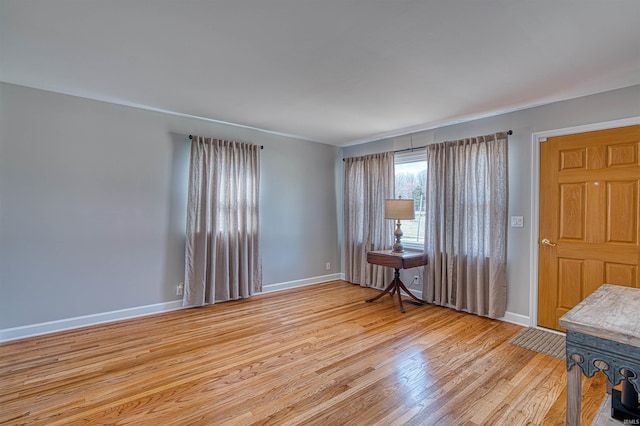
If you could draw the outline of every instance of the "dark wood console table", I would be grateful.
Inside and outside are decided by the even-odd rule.
[[[399,277],[399,273],[400,269],[412,268],[426,265],[429,259],[425,253],[417,251],[407,251],[400,253],[395,253],[390,250],[381,250],[379,251],[371,251],[367,253],[367,263],[374,264],[394,268],[394,279],[380,294],[373,298],[367,299],[366,302],[372,302],[378,300],[386,294],[390,294],[393,298],[394,292],[397,296],[401,313],[405,313],[401,296],[401,289],[417,303],[421,305],[427,303],[412,294],[410,290],[403,284]]]
[[[566,340],[567,384],[567,401],[566,424],[572,426],[580,424],[582,389],[582,373],[591,378],[598,371],[602,371],[607,377],[607,390],[620,383],[626,376],[636,392],[640,391],[640,289],[605,284],[559,319],[559,325],[567,329]]]

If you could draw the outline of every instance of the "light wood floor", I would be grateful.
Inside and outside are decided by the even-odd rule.
[[[297,425],[473,425],[564,424],[566,371],[564,361],[508,344],[523,327],[432,306],[406,306],[407,314],[401,314],[391,296],[374,303],[362,302],[377,292],[339,281],[314,286],[257,296],[249,299],[174,312],[0,344],[0,424],[45,424],[226,425]],[[605,394],[605,378],[600,375],[584,381],[583,424],[590,424]]]

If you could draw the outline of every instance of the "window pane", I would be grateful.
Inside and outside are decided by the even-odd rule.
[[[396,197],[400,196],[404,199],[413,199],[415,210],[415,220],[401,220],[401,228],[403,233],[402,242],[405,243],[423,244],[425,228],[424,222],[425,214],[425,198],[424,187],[426,180],[427,164],[426,160],[397,164],[395,166],[395,191]]]

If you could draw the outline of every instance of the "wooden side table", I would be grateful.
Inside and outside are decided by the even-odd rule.
[[[400,269],[412,268],[426,265],[429,262],[426,253],[415,251],[406,251],[402,253],[395,253],[390,250],[380,250],[378,251],[371,251],[367,253],[367,263],[390,267],[394,268],[394,279],[380,294],[373,298],[367,299],[366,302],[373,302],[381,298],[386,294],[390,294],[393,298],[394,292],[397,296],[401,312],[405,313],[401,296],[401,289],[419,305],[427,303],[416,297],[402,282],[399,277],[399,273]]]
[[[567,329],[566,340],[567,384],[567,407],[566,424],[572,426],[580,424],[582,389],[582,373],[592,378],[596,371],[601,371],[606,375],[608,382],[607,390],[618,384],[624,379],[634,387],[628,390],[640,391],[640,289],[605,284],[559,319],[559,325]]]

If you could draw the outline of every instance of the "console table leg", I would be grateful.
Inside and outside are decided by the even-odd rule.
[[[387,286],[381,293],[376,296],[372,298],[366,299],[365,302],[371,302],[375,301],[379,299],[386,294],[391,293],[389,294],[393,295],[393,290],[395,290],[395,283],[393,282]]]
[[[402,300],[400,288],[398,287],[398,283],[401,283],[399,279],[397,279],[396,284],[396,288],[397,296],[400,308],[401,313],[405,313],[405,309],[404,309]]]
[[[426,303],[425,301],[418,298],[400,281],[398,285],[406,294],[414,300],[416,305],[417,304],[422,305]]]
[[[397,289],[397,283],[399,280],[399,269],[395,269],[394,279],[392,281],[381,293],[374,297],[369,299],[366,299],[365,302],[372,302],[377,300],[384,296],[386,294],[390,294],[392,297]]]
[[[401,290],[404,290],[406,294],[407,294],[419,304],[421,305],[425,303],[424,301],[419,299],[414,295],[410,292],[400,279],[400,273],[398,268],[393,268],[395,269],[393,281],[379,294],[375,297],[365,300],[365,302],[372,302],[378,300],[386,294],[388,294],[392,297],[397,294],[398,301],[401,313],[406,313],[403,304]]]
[[[582,391],[582,371],[577,362],[581,359],[580,355],[575,354],[571,356],[574,362],[571,368],[567,373],[567,400],[566,423],[567,426],[580,426]]]

